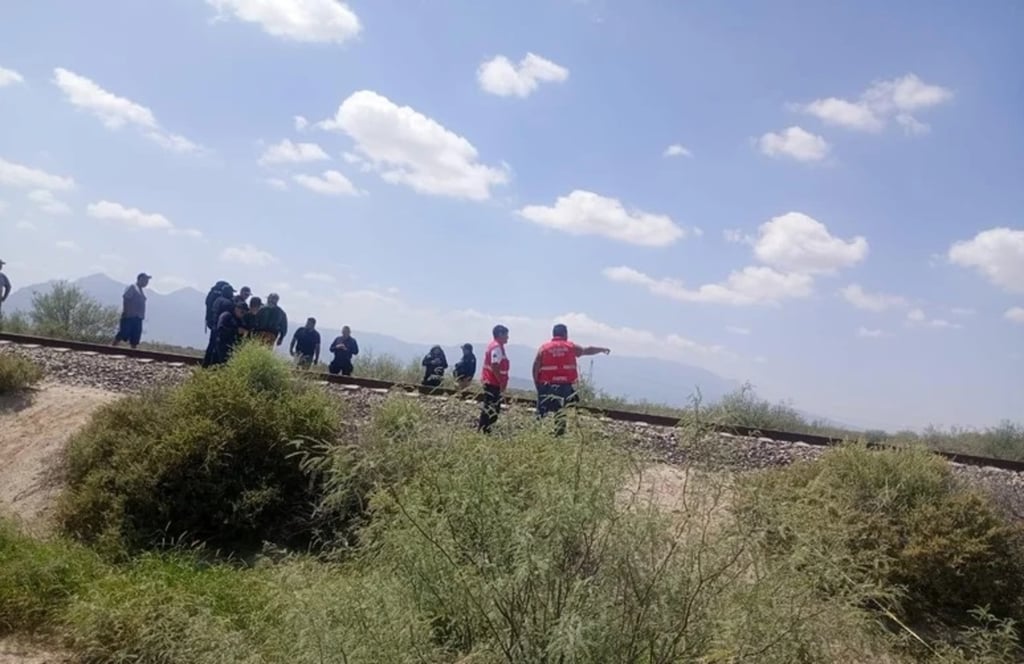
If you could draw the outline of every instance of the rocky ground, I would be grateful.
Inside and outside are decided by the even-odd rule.
[[[824,448],[801,443],[778,442],[763,438],[747,438],[636,423],[628,423],[582,415],[582,426],[597,428],[627,441],[632,448],[650,460],[678,465],[693,462],[736,471],[748,471],[813,459],[823,453]],[[67,385],[105,390],[125,394],[137,393],[151,387],[172,385],[184,381],[195,368],[131,358],[21,346],[9,343],[0,343],[0,353],[15,353],[31,358],[46,370],[49,379]],[[984,468],[952,464],[960,479],[991,492],[1007,510],[1019,518],[1024,518],[1024,474],[993,468]],[[356,426],[370,416],[373,407],[389,397],[387,392],[326,383],[325,388],[343,402]],[[410,394],[406,397],[418,399],[427,410],[446,420],[472,426],[479,411],[476,404],[456,399]],[[503,418],[510,422],[529,420],[530,411],[525,406],[510,406],[503,411]]]

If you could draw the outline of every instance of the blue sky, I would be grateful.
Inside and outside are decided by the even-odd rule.
[[[1024,413],[1024,90],[1021,86],[1023,7],[1017,2],[753,3],[544,0],[504,3],[302,0],[215,0],[54,2],[41,0],[0,9],[0,215],[6,271],[16,285],[101,271],[126,281],[141,269],[153,273],[158,292],[189,285],[204,289],[219,277],[278,292],[292,315],[316,314],[325,328],[348,325],[426,344],[484,340],[495,321],[509,324],[513,342],[538,344],[558,318],[578,342],[606,344],[618,353],[678,360],[755,384],[761,394],[867,426],[984,425]]]

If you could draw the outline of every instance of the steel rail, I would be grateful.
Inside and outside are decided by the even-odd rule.
[[[47,337],[0,332],[0,340],[27,347],[59,348],[99,355],[120,356],[190,366],[200,366],[202,358],[196,355],[107,345]],[[481,392],[440,387],[429,387],[360,377],[335,375],[326,373],[307,372],[314,379],[330,383],[384,391],[399,390],[434,396],[447,396],[465,400],[482,400],[483,396]],[[814,434],[781,431],[734,425],[727,425],[708,422],[703,425],[716,432],[746,438],[766,439],[775,442],[802,443],[814,446],[826,447],[841,444],[845,439]],[[680,419],[675,417],[625,410],[607,409],[579,404],[575,406],[580,410],[615,421],[646,424],[652,426],[673,428],[679,425]],[[952,462],[967,465],[996,468],[1017,472],[1024,472],[1024,462],[943,451],[932,450]],[[533,407],[537,400],[513,395],[505,397],[504,402]],[[895,447],[881,443],[868,443],[869,447],[882,449]]]

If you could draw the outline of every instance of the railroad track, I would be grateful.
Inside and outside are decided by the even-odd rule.
[[[189,354],[111,346],[93,343],[0,332],[0,341],[22,346],[61,349],[98,355],[117,355],[156,362],[198,367],[202,358]],[[465,400],[482,400],[482,393],[441,387],[435,388],[359,377],[334,375],[314,372],[312,376],[316,379],[331,383],[381,391],[397,390],[435,396],[445,396]],[[706,423],[707,427],[716,432],[740,437],[766,439],[777,442],[798,443],[824,447],[840,444],[844,439],[813,434],[789,432],[741,426]],[[606,409],[578,404],[577,409],[620,422],[639,423],[661,427],[676,427],[680,422],[675,417],[626,410]],[[1017,472],[1024,472],[1024,462],[948,452],[935,452],[953,462],[966,465],[997,468]],[[508,396],[506,401],[534,408],[535,400],[518,396]],[[875,443],[868,446],[881,449],[892,446]]]

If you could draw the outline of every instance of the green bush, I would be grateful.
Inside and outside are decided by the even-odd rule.
[[[1,353],[0,358],[0,395],[7,394],[23,390],[39,382],[43,376],[42,369],[26,358],[10,353]]]
[[[303,460],[324,447],[316,441],[334,441],[339,433],[338,407],[322,389],[293,376],[286,364],[255,343],[240,347],[225,367],[195,372],[185,384],[171,391],[156,392],[128,398],[102,408],[85,429],[71,439],[68,454],[69,485],[60,502],[59,517],[64,530],[113,554],[173,544],[200,544],[229,553],[251,552],[265,541],[280,545],[303,546],[317,526],[315,506],[321,493],[317,478],[310,475]]]
[[[956,624],[969,624],[969,610],[986,605],[998,617],[1019,617],[1024,596],[1024,529],[1006,520],[987,498],[959,486],[945,460],[919,447],[875,452],[857,444],[829,450],[821,459],[767,472],[744,479],[737,503],[738,511],[751,523],[766,529],[769,549],[787,556],[798,556],[829,591],[847,584],[862,583],[898,591],[892,606],[912,620],[937,618]]]
[[[15,631],[29,632],[49,627],[72,597],[100,573],[102,566],[95,554],[80,546],[61,541],[37,541],[22,533],[10,522],[0,520],[0,636]]]

